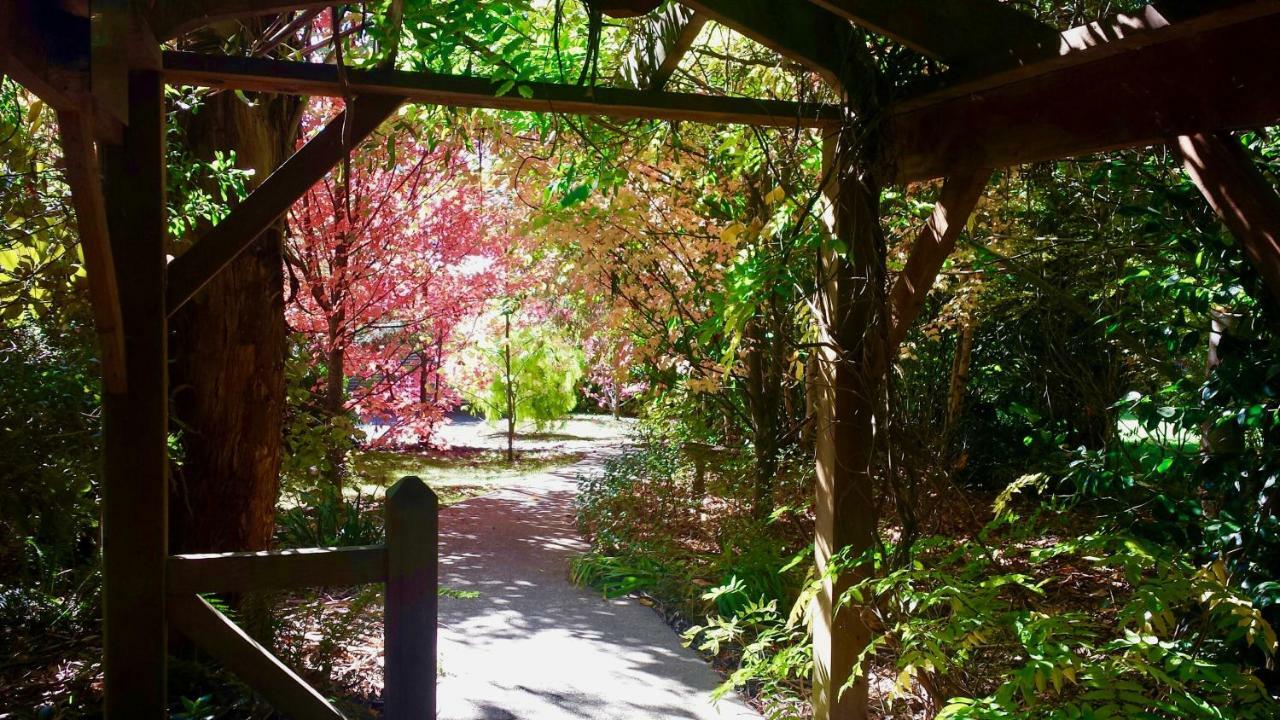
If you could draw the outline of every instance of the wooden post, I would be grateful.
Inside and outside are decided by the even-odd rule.
[[[387,575],[385,599],[384,640],[385,675],[384,682],[385,717],[389,720],[433,720],[436,716],[436,687],[438,591],[438,501],[436,495],[419,477],[401,478],[388,492],[386,501]]]
[[[161,74],[151,70],[131,72],[128,84],[131,123],[124,132],[122,145],[106,147],[103,156],[107,220],[115,262],[125,344],[126,392],[108,392],[104,398],[104,466],[102,513],[104,636],[104,713],[108,720],[162,718],[166,715],[166,659],[165,568],[167,556],[168,418],[166,319],[164,307],[166,260],[164,93]]]
[[[818,572],[826,572],[833,554],[847,548],[854,558],[874,545],[877,516],[873,491],[875,416],[882,401],[885,336],[883,241],[878,219],[878,191],[869,179],[855,175],[836,138],[831,137],[824,148],[827,207],[826,218],[831,234],[850,250],[842,255],[831,242],[823,253],[817,305],[821,345],[816,352],[807,388],[814,406],[816,458],[815,552]],[[814,671],[814,716],[816,720],[865,720],[868,716],[868,684],[865,674],[844,688],[871,634],[858,607],[836,608],[841,596],[856,578],[850,573],[825,581],[816,598],[812,623]]]

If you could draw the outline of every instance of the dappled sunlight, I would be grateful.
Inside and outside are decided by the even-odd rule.
[[[440,609],[440,717],[450,720],[504,718],[744,718],[757,716],[737,700],[727,699],[713,709],[708,695],[721,680],[695,653],[680,646],[679,638],[651,609],[631,599],[606,600],[597,592],[568,582],[568,558],[589,548],[575,529],[573,505],[576,474],[596,471],[603,452],[567,468],[529,475],[501,491],[451,507],[441,513],[441,583],[447,586],[480,593],[473,600],[442,599]]]

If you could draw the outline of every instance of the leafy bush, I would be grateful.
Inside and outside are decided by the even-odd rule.
[[[579,492],[575,499],[578,525],[581,532],[592,540],[593,546],[605,555],[617,555],[639,550],[650,551],[669,546],[679,535],[677,528],[690,523],[697,506],[690,490],[693,474],[692,464],[677,448],[642,438],[638,446],[621,455],[606,459],[602,472],[578,478]]]
[[[892,656],[898,675],[889,702],[906,698],[921,686],[945,718],[1104,718],[1113,717],[1272,718],[1280,709],[1254,671],[1262,662],[1271,663],[1277,648],[1275,632],[1219,561],[1198,568],[1177,552],[1164,551],[1121,533],[1099,533],[1072,540],[1042,543],[1025,524],[1019,531],[1000,519],[975,540],[934,537],[916,543],[908,563],[857,582],[840,598],[841,605],[869,607],[876,632],[867,659],[882,649]],[[858,561],[846,557],[833,566],[836,573],[885,559],[876,554]]]
[[[738,667],[712,695],[718,699],[736,688],[749,688],[766,703],[765,716],[771,720],[798,717],[808,700],[808,689],[813,670],[812,645],[807,629],[800,620],[802,606],[797,605],[789,616],[781,614],[778,600],[757,599],[742,604],[733,614],[708,617],[706,624],[692,627],[684,633],[685,643],[714,656],[732,650],[738,653]],[[727,593],[742,592],[741,583],[732,583],[710,590],[702,597],[717,603]]]
[[[350,468],[351,454],[360,435],[353,415],[332,416],[324,406],[322,379],[317,368],[323,367],[302,335],[291,337],[285,365],[286,397],[282,483],[286,490],[306,489],[322,478],[331,479],[345,476]]]
[[[298,494],[296,505],[277,513],[277,540],[282,546],[291,548],[304,547],[355,546],[378,544],[385,541],[385,529],[381,511],[381,503],[357,490],[353,498],[346,497],[340,488],[331,484],[323,484],[315,488]]]
[[[0,469],[0,483],[6,490],[0,497],[0,567],[6,568],[0,580],[0,645],[18,642],[9,632],[27,634],[33,639],[49,631],[88,632],[97,617],[100,580],[96,567],[98,524],[97,508],[100,435],[98,408],[99,394],[91,344],[77,323],[65,328],[48,327],[49,317],[8,326],[0,348],[0,412],[0,443],[5,449]]]

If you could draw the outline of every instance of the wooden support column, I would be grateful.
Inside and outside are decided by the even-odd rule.
[[[877,516],[874,493],[876,428],[874,423],[883,401],[884,349],[884,240],[879,221],[879,188],[873,179],[855,171],[851,157],[832,137],[824,149],[828,225],[835,242],[823,253],[818,301],[821,347],[816,353],[809,389],[815,410],[816,453],[817,467],[815,549],[819,573],[825,573],[834,554],[844,550],[855,558],[874,546]],[[863,720],[867,717],[868,685],[864,675],[841,692],[871,635],[858,607],[837,608],[841,594],[858,579],[857,572],[824,581],[813,612],[814,670],[814,716],[819,720]],[[848,252],[838,253],[836,246],[848,247]]]
[[[1262,278],[1273,300],[1280,304],[1280,197],[1258,170],[1244,147],[1228,133],[1181,136],[1178,141],[1185,170],[1240,244],[1247,258]]]
[[[107,720],[164,718],[166,714],[166,658],[165,567],[167,558],[168,422],[167,358],[165,301],[166,241],[165,192],[165,135],[163,83],[159,71],[136,71],[129,74],[128,93],[131,121],[119,146],[107,146],[103,153],[107,221],[114,255],[124,336],[127,391],[106,393],[104,400],[104,471],[102,499],[105,713]]]

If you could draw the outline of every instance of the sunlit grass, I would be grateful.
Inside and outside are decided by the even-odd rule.
[[[354,459],[355,484],[361,494],[381,496],[399,479],[406,476],[418,476],[436,492],[444,506],[482,495],[531,473],[543,472],[572,464],[582,459],[583,452],[549,451],[527,451],[519,454],[513,463],[507,463],[504,452],[496,450],[465,450],[419,453],[378,450],[356,452]]]

